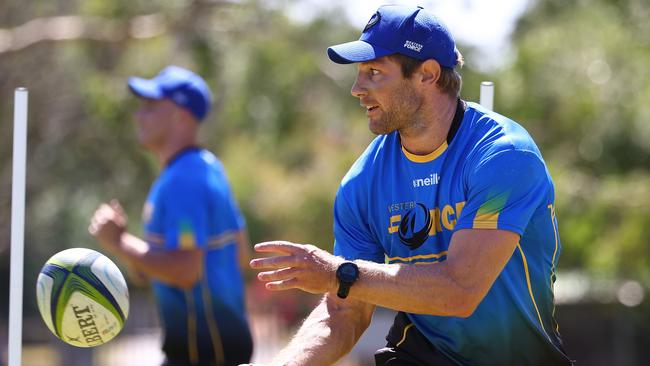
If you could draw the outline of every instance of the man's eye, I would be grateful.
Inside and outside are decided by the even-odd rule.
[[[377,75],[380,73],[379,71],[375,69],[371,69],[370,71],[372,76]]]

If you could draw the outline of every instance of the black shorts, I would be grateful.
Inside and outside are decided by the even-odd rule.
[[[190,338],[187,328],[182,327],[172,328],[165,328],[165,334],[163,348],[166,358],[164,366],[236,366],[240,364],[249,362],[253,351],[252,337],[247,323],[227,308],[218,304],[214,304],[217,321],[217,332],[210,330],[209,322],[204,318],[198,318],[193,339],[195,343],[195,354],[193,358],[190,353]],[[187,315],[179,314],[179,318]]]
[[[404,312],[399,312],[396,316],[393,324],[386,338],[387,342],[387,346],[375,352],[375,362],[377,366],[454,366],[455,364],[439,352],[436,349],[428,340],[411,322]]]

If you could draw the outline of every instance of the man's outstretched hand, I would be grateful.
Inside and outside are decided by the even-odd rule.
[[[291,289],[300,289],[307,292],[317,294],[329,292],[336,292],[337,286],[336,271],[338,267],[345,259],[337,257],[313,245],[307,244],[299,244],[283,241],[272,241],[256,244],[254,248],[256,252],[275,254],[269,257],[253,259],[250,263],[251,268],[259,270],[266,270],[258,274],[258,279],[267,283],[265,287],[270,290],[277,291]]]

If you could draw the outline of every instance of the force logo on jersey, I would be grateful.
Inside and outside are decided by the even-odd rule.
[[[433,222],[431,218],[431,213],[424,204],[417,203],[418,207],[407,212],[400,222],[398,234],[401,241],[411,249],[415,249],[421,246],[429,236],[429,233],[432,228]],[[419,229],[416,229],[416,224],[418,215],[421,211],[423,218],[423,222]]]
[[[416,203],[412,205],[396,204],[389,207],[402,207],[409,210],[403,215],[399,214],[390,216],[389,221],[388,230],[389,234],[397,233],[402,243],[412,249],[416,249],[426,242],[430,236],[435,236],[437,232],[442,232],[443,228],[450,231],[454,229],[457,219],[461,214],[466,202],[464,200],[453,205],[449,204],[444,205],[442,208],[436,207],[429,209],[422,203]]]

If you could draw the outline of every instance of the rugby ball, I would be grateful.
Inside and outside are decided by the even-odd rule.
[[[128,316],[129,306],[129,297],[126,282],[118,267],[107,257],[96,251],[84,248],[72,248],[60,252],[51,257],[42,268],[38,277],[36,291],[38,308],[45,323],[52,333],[68,344],[79,347],[94,347],[105,343],[113,338],[121,331]]]

